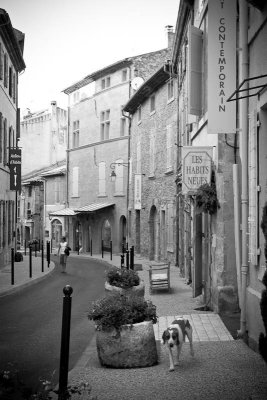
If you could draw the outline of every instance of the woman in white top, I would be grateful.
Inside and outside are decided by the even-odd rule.
[[[66,272],[66,268],[67,256],[65,253],[65,250],[67,246],[68,248],[68,244],[65,237],[62,237],[61,241],[59,245],[58,252],[58,254],[60,258],[60,264],[62,269],[61,272],[64,273]]]

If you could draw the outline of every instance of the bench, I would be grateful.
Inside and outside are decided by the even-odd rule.
[[[169,292],[170,290],[170,262],[167,263],[150,265],[149,270],[149,287],[150,293],[151,295],[153,289],[164,288],[168,289]]]

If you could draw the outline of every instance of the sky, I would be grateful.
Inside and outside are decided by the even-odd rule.
[[[69,86],[92,73],[124,58],[162,49],[167,47],[167,40],[166,25],[171,25],[175,28],[179,5],[179,0],[15,0],[0,0],[0,8],[4,8],[9,15],[13,27],[25,33],[24,58],[26,69],[19,75],[19,105],[22,115],[26,113],[27,107],[33,112],[50,107],[51,101],[56,100],[58,105],[62,107],[67,107],[67,95],[61,92]]]

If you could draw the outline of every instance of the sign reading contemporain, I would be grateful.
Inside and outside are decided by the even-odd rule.
[[[221,133],[236,133],[236,102],[225,102],[236,87],[236,1],[230,0],[213,0],[209,1],[208,14],[209,12],[208,34],[208,133],[214,134]]]
[[[15,148],[10,148],[9,151],[9,158],[10,178],[10,190],[21,191],[21,149]]]
[[[206,147],[184,146],[182,149],[182,194],[194,194],[201,185],[205,184],[210,184],[211,176],[212,159],[213,147]]]

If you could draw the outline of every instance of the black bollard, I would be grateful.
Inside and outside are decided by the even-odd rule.
[[[29,245],[29,277],[32,278],[32,247],[33,246]]]
[[[73,292],[72,286],[66,285],[63,290],[64,295],[63,300],[62,328],[61,337],[60,365],[59,376],[59,384],[58,399],[63,400],[67,399],[68,372],[69,360],[69,350],[70,334],[71,312],[71,306],[72,300],[71,295]]]
[[[130,249],[130,269],[132,269],[133,271],[134,267],[134,246],[131,246]]]
[[[121,268],[125,267],[124,266],[124,254],[121,254]]]
[[[49,269],[50,265],[50,243],[51,242],[47,241],[47,266]]]
[[[102,249],[101,248],[102,254],[102,259],[104,256],[104,242],[102,239],[101,243],[101,247]]]
[[[26,256],[26,240],[24,240],[24,253]]]
[[[129,269],[129,251],[127,248],[126,253],[126,268]]]
[[[35,243],[35,257],[37,257],[37,240]]]
[[[11,248],[11,285],[14,285],[14,248]]]
[[[126,253],[125,252],[124,243],[122,241],[122,254]]]
[[[91,238],[90,245],[90,249],[91,255],[92,257],[92,240]]]
[[[43,245],[43,241],[42,239],[41,248],[41,271],[44,272],[44,252]]]
[[[112,260],[112,241],[110,241],[110,260]]]

